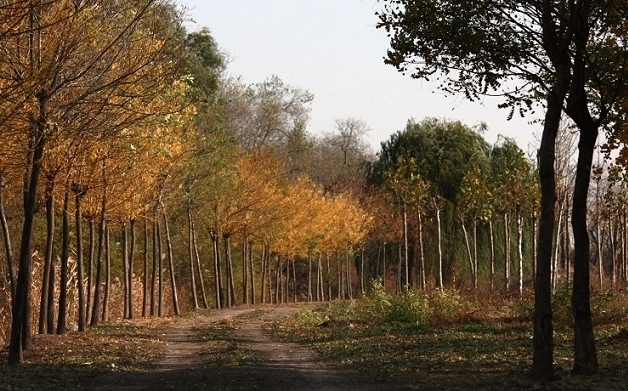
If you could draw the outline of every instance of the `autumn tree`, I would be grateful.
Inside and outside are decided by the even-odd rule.
[[[138,112],[132,103],[158,92],[160,83],[169,73],[167,61],[158,65],[173,34],[169,32],[175,19],[164,19],[164,15],[175,16],[168,3],[164,1],[110,2],[107,6],[58,0],[30,6],[28,23],[14,24],[15,33],[22,32],[21,39],[3,40],[2,45],[18,57],[3,64],[3,72],[9,81],[26,74],[31,83],[22,85],[21,93],[25,100],[28,113],[24,122],[24,130],[29,147],[25,159],[26,165],[24,187],[24,221],[20,250],[20,269],[17,281],[16,299],[14,303],[9,362],[21,363],[23,349],[28,347],[28,326],[32,231],[38,185],[43,161],[50,143],[63,132],[100,132],[102,137],[111,137],[128,123],[151,114],[146,112]],[[20,50],[9,50],[12,45],[24,45]],[[27,39],[34,33],[38,34],[36,39]],[[100,108],[94,112],[88,108]]]

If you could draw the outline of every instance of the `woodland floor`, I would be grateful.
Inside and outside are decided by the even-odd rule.
[[[378,329],[359,322],[338,321],[327,327],[306,326],[294,316],[302,307],[285,306],[203,311],[179,318],[155,319],[114,322],[93,328],[81,333],[68,333],[62,336],[34,336],[32,349],[26,353],[26,365],[11,367],[0,363],[0,390],[192,390],[223,391],[258,390],[519,390],[628,390],[626,371],[627,339],[621,334],[603,339],[601,345],[601,360],[605,369],[599,376],[585,379],[574,378],[564,369],[561,373],[565,379],[549,385],[535,383],[526,373],[531,342],[525,326],[472,325],[462,329],[410,330]],[[560,344],[565,343],[558,338],[557,361],[562,359]],[[6,352],[2,352],[0,360],[6,361]]]

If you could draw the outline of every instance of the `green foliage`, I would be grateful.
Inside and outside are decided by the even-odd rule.
[[[466,316],[475,310],[475,305],[469,300],[455,291],[449,290],[436,290],[430,294],[429,298],[430,316],[430,322],[432,325],[451,324],[462,322]]]
[[[399,295],[385,293],[380,279],[372,282],[372,293],[357,304],[360,308],[360,312],[366,314],[370,320],[382,323],[399,323],[423,326],[432,326],[457,323],[462,321],[467,315],[475,310],[475,305],[455,291],[443,291],[437,290],[428,294],[422,291],[412,291]]]

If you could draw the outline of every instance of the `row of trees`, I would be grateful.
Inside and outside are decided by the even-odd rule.
[[[387,0],[380,15],[380,25],[390,33],[391,45],[386,61],[402,72],[409,72],[416,78],[436,78],[440,80],[439,87],[447,92],[460,93],[472,100],[487,94],[499,94],[505,97],[504,106],[525,115],[540,105],[545,109],[542,138],[538,155],[541,197],[535,290],[534,344],[533,371],[542,380],[553,380],[553,335],[551,302],[553,238],[557,189],[555,170],[557,136],[563,111],[574,122],[579,132],[578,154],[571,207],[571,224],[574,240],[572,305],[575,333],[574,372],[587,374],[599,371],[591,317],[589,272],[590,252],[587,218],[588,193],[594,152],[599,129],[608,129],[612,144],[622,141],[625,133],[626,59],[626,2],[622,0],[610,1],[581,0],[565,1],[536,0],[524,1],[479,0],[470,2]]]
[[[3,229],[5,265],[12,317],[9,362],[19,363],[30,342],[34,314],[40,333],[66,332],[68,319],[77,323],[78,330],[108,320],[113,281],[119,278],[124,288],[123,315],[131,318],[135,311],[137,274],[141,274],[142,316],[161,316],[164,312],[164,282],[169,280],[173,313],[180,313],[177,277],[188,277],[193,307],[213,288],[216,307],[236,304],[236,276],[231,254],[234,240],[242,244],[242,301],[256,300],[253,248],[263,249],[262,281],[270,280],[270,254],[278,256],[275,292],[288,283],[290,266],[297,258],[321,259],[322,254],[345,253],[361,242],[372,221],[351,193],[335,185],[337,177],[357,174],[354,139],[343,142],[343,123],[363,129],[365,125],[357,120],[338,121],[340,132],[318,140],[304,131],[312,97],[307,91],[287,86],[277,76],[251,86],[222,76],[224,61],[207,29],[188,34],[181,26],[182,14],[167,0],[110,1],[20,0],[0,7],[3,16],[0,43],[5,54],[0,61],[2,111],[0,121],[5,148],[0,152],[0,215]],[[33,260],[42,255],[41,275],[32,276]],[[318,267],[317,297],[322,297],[323,279],[322,267]],[[33,286],[39,286],[39,311],[33,311]],[[185,251],[175,240],[188,231]],[[270,296],[270,283],[261,286],[261,297]],[[203,284],[208,275],[214,280],[209,290]],[[136,240],[138,226],[143,228],[143,241]],[[336,168],[323,162],[338,157]],[[296,291],[295,266],[291,286]],[[323,186],[338,188],[330,194]],[[308,178],[318,176],[320,185]],[[110,237],[120,240],[112,247]],[[77,313],[67,314],[71,305]]]
[[[284,84],[276,75],[252,86],[225,75],[225,62],[208,30],[188,33],[181,26],[182,14],[167,0],[112,1],[18,0],[0,8],[3,17],[0,43],[6,56],[0,58],[0,127],[6,147],[0,152],[0,208],[8,289],[12,311],[10,362],[19,363],[32,331],[31,319],[38,319],[39,333],[63,333],[74,320],[79,330],[108,319],[116,278],[123,289],[119,317],[144,316],[160,316],[202,306],[222,307],[245,303],[349,298],[367,291],[369,279],[381,276],[398,291],[449,287],[523,293],[526,284],[537,288],[537,315],[547,310],[538,289],[549,289],[559,281],[558,269],[566,270],[568,280],[582,279],[582,264],[571,276],[569,264],[580,265],[570,239],[581,221],[572,216],[569,230],[567,209],[583,200],[568,195],[577,185],[578,171],[570,174],[570,152],[557,156],[553,143],[551,179],[547,177],[547,150],[542,148],[538,168],[509,138],[490,146],[482,138],[483,125],[473,129],[458,122],[435,119],[410,120],[405,129],[390,136],[375,159],[362,139],[369,127],[356,118],[338,119],[334,130],[317,137],[306,130],[312,93]],[[626,224],[619,167],[608,177],[598,176],[597,263],[618,287],[626,269]],[[426,20],[424,39],[444,36],[470,45],[451,55],[474,54],[481,47],[462,36],[449,37],[451,20],[478,7],[442,2],[441,7],[455,6],[448,19]],[[403,13],[381,14],[382,26],[403,31]],[[450,85],[475,96],[473,72]],[[499,88],[499,81],[479,75],[485,88]],[[535,357],[535,369],[548,376],[544,358]],[[403,68],[405,59],[392,52],[389,61]],[[43,259],[33,282],[32,259]],[[559,181],[549,194],[548,182],[538,181],[539,169],[546,181]],[[515,28],[499,30],[488,42],[501,36]],[[534,330],[552,334],[544,322]],[[513,103],[533,104],[510,95]],[[399,41],[392,48],[411,50]],[[35,299],[31,286],[41,287]],[[38,298],[39,312],[30,306]],[[524,61],[509,58],[506,65]],[[490,12],[482,18],[497,18]]]

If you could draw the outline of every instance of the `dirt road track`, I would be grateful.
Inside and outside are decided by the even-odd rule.
[[[184,390],[231,391],[254,390],[319,391],[379,390],[388,391],[417,389],[412,387],[387,383],[374,383],[354,372],[337,370],[319,360],[315,353],[294,344],[272,341],[263,331],[264,326],[297,312],[299,308],[289,307],[275,307],[259,311],[249,308],[242,308],[212,311],[211,315],[186,319],[163,327],[160,339],[165,342],[163,357],[154,369],[146,372],[138,373],[112,372],[100,380],[95,390],[118,390],[122,391],[147,390]],[[226,322],[243,316],[234,329],[228,331],[231,338],[237,342],[239,349],[243,349],[256,359],[254,365],[218,366],[210,366],[204,365],[201,353],[207,344],[195,330],[200,328]]]

